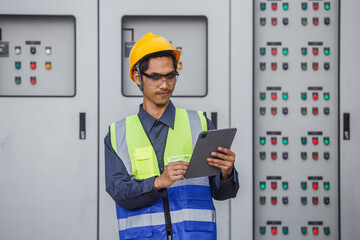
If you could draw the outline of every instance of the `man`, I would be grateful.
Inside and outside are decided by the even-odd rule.
[[[235,197],[239,186],[237,173],[234,167],[235,155],[231,150],[219,147],[217,152],[212,153],[213,158],[208,158],[208,164],[221,168],[221,173],[217,176],[186,179],[184,177],[196,138],[201,131],[214,128],[213,124],[205,116],[203,112],[175,108],[170,100],[178,76],[177,67],[181,52],[173,47],[165,38],[147,32],[134,46],[130,54],[130,77],[138,86],[143,94],[143,102],[139,108],[139,113],[121,120],[111,125],[108,134],[105,138],[105,155],[106,189],[116,203],[120,239],[159,239],[163,240],[210,239],[216,239],[215,210],[212,199],[223,200]]]

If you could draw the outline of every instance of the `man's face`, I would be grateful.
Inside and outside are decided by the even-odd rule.
[[[169,103],[169,100],[175,88],[175,84],[171,85],[167,85],[167,81],[162,81],[160,86],[155,86],[151,85],[151,79],[142,74],[143,84],[143,88],[144,104],[152,104],[158,107],[165,106]],[[151,58],[149,61],[149,66],[145,73],[145,74],[150,75],[166,75],[175,71],[173,64],[172,57],[159,57],[157,58]],[[139,85],[140,81],[138,75],[134,75],[135,82]],[[162,77],[161,80],[162,80],[167,77]]]

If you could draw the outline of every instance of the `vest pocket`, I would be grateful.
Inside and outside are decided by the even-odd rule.
[[[135,169],[133,165],[133,171],[134,173],[138,179],[143,179],[151,177],[155,175],[155,171],[153,154],[152,149],[151,147],[145,147],[143,148],[139,148],[135,149],[134,155],[135,161]]]
[[[150,207],[146,207],[148,208],[142,208],[138,210],[142,213],[140,215],[130,216],[130,213],[128,216],[126,220],[125,240],[126,239],[140,239],[147,238],[151,239],[153,237],[152,226],[152,221],[150,213]],[[132,210],[132,214],[136,213],[137,210]]]

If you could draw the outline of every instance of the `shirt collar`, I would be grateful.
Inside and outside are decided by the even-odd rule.
[[[164,124],[173,129],[174,128],[175,112],[175,107],[171,101],[170,101],[162,116],[158,120],[152,116],[143,109],[143,104],[140,104],[139,108],[139,112],[138,115],[146,132],[149,133],[156,121],[158,121]]]

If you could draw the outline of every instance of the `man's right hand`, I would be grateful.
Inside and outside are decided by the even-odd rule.
[[[167,166],[165,170],[160,176],[156,177],[154,183],[154,188],[157,190],[161,190],[159,189],[170,187],[175,181],[184,179],[184,176],[188,167],[189,163],[188,163],[184,161],[177,161],[175,162],[170,162]]]

